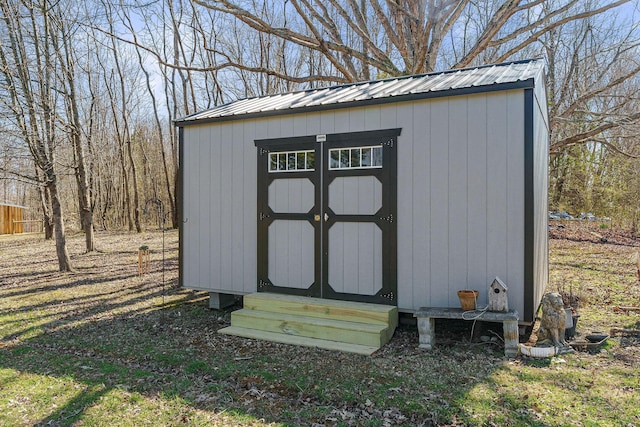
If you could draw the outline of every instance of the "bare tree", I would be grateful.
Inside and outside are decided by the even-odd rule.
[[[488,48],[504,50],[495,60],[505,60],[537,41],[539,37],[564,24],[600,14],[630,1],[620,0],[609,2],[586,11],[579,10],[580,0],[563,1],[560,7],[547,13],[537,13],[545,0],[513,0],[478,2],[459,0],[428,1],[424,0],[368,0],[367,4],[353,0],[291,0],[281,19],[275,22],[265,19],[261,12],[265,9],[275,10],[280,2],[270,1],[255,3],[238,2],[227,0],[194,0],[199,5],[231,16],[261,34],[271,34],[296,46],[312,50],[323,56],[332,64],[334,75],[293,75],[280,73],[267,69],[262,71],[293,81],[327,80],[352,82],[362,79],[366,73],[363,66],[355,66],[357,62],[391,76],[429,72],[439,67],[456,68],[474,65]],[[442,56],[444,40],[453,33],[465,36],[465,49],[455,61]],[[488,19],[470,24],[464,18],[488,15]],[[245,64],[233,63],[236,68],[247,68]],[[289,17],[286,25],[282,22]],[[381,27],[384,33],[377,31]]]
[[[571,199],[586,206],[603,206],[612,198],[596,189],[612,184],[625,173],[615,168],[635,169],[618,156],[637,156],[638,105],[640,79],[638,21],[624,16],[639,0],[377,0],[176,0],[116,2],[101,0],[80,3],[45,0],[2,1],[0,48],[4,54],[0,72],[0,104],[14,123],[8,131],[19,136],[34,163],[4,174],[36,185],[47,224],[58,223],[55,205],[73,215],[78,209],[88,251],[92,249],[93,212],[100,216],[102,228],[127,226],[140,232],[145,220],[140,211],[148,197],[163,199],[171,212],[174,228],[178,225],[176,195],[178,136],[172,120],[233,99],[363,80],[383,78],[542,56],[547,56],[550,109],[552,193],[558,204]],[[57,179],[73,171],[75,184],[51,187],[52,171]],[[576,188],[596,182],[593,192],[573,196]],[[83,5],[83,17],[69,14]]]
[[[79,214],[82,228],[85,234],[85,243],[86,251],[91,253],[95,248],[95,241],[93,223],[93,211],[90,198],[90,189],[84,145],[82,139],[82,126],[78,102],[79,95],[77,90],[76,63],[74,56],[74,49],[71,45],[74,40],[68,35],[72,33],[67,25],[70,20],[63,10],[53,16],[53,21],[58,31],[51,34],[50,40],[56,53],[56,57],[61,74],[59,81],[64,91],[64,98],[66,113],[66,130],[72,146],[74,157],[74,165],[78,194]]]
[[[165,146],[165,139],[164,134],[165,132],[159,110],[159,103],[157,99],[151,82],[152,76],[145,66],[143,53],[139,47],[134,26],[132,21],[126,9],[121,10],[124,24],[131,33],[136,46],[136,54],[138,58],[138,63],[141,70],[144,73],[147,93],[151,99],[151,104],[153,111],[153,118],[158,141],[159,150],[161,154],[165,182],[169,203],[169,210],[174,214],[173,219],[173,226],[177,229],[177,213],[176,198],[173,190],[175,177],[172,179]],[[149,162],[145,162],[145,165],[149,166]],[[154,195],[155,199],[159,196]]]
[[[126,86],[127,78],[125,74],[124,63],[127,59],[119,50],[116,39],[110,38],[107,43],[110,43],[109,51],[112,55],[109,64],[101,63],[104,74],[105,81],[110,100],[112,112],[120,142],[120,156],[124,186],[123,190],[126,196],[126,208],[129,215],[133,211],[133,222],[129,221],[130,231],[134,225],[137,232],[142,232],[141,214],[140,189],[138,181],[138,168],[134,159],[133,149],[134,141],[132,132],[131,117],[133,110],[129,102],[133,91],[128,91]],[[106,22],[110,33],[115,34],[115,21],[117,13],[111,3],[102,1],[102,5],[106,13]],[[131,171],[130,177],[127,170]],[[130,197],[131,191],[134,198]],[[131,178],[131,185],[128,184]]]
[[[592,210],[600,203],[590,196],[610,182],[601,175],[618,173],[608,168],[609,162],[619,155],[634,156],[640,118],[637,102],[640,97],[640,65],[637,60],[640,50],[640,37],[637,23],[632,22],[626,14],[609,13],[606,20],[594,16],[554,29],[540,39],[549,59],[548,76],[551,131],[551,158],[550,169],[552,206],[558,208]],[[596,198],[605,200],[603,193]],[[607,152],[614,153],[614,157],[609,156]],[[599,210],[604,211],[603,205]]]
[[[12,3],[0,2],[2,32],[5,36],[0,47],[0,71],[4,79],[5,89],[9,95],[11,102],[6,104],[10,109],[15,126],[19,131],[24,142],[28,147],[46,189],[45,201],[50,196],[58,262],[60,271],[71,271],[72,267],[67,249],[63,213],[58,184],[56,157],[59,140],[55,127],[56,104],[57,96],[55,80],[54,55],[48,42],[51,35],[50,9],[46,2],[38,3],[26,0]]]

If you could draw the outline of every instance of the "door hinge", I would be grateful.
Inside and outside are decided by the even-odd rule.
[[[378,219],[386,221],[393,224],[394,220],[393,214],[389,214],[389,215],[385,217],[381,217]]]
[[[259,218],[261,221],[265,219],[270,217],[269,215],[265,214],[262,212],[260,212]]]
[[[386,299],[390,301],[394,301],[395,300],[395,296],[393,291],[389,291],[389,292],[380,295],[381,297]]]
[[[265,148],[260,147],[259,150],[259,154],[262,155],[263,155],[269,152],[269,150]]]
[[[391,139],[387,140],[387,141],[382,144],[390,147],[393,148],[394,144],[394,139]]]
[[[258,282],[258,288],[263,288],[268,286],[271,284],[267,281],[265,281],[261,279]]]

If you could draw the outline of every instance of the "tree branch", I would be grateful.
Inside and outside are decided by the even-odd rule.
[[[633,124],[640,120],[640,112],[638,112],[625,117],[625,118],[615,122],[607,122],[595,127],[589,131],[578,133],[566,138],[560,140],[552,144],[550,148],[550,152],[559,152],[562,148],[591,140],[598,135],[608,130],[615,128]]]
[[[600,14],[606,11],[629,2],[631,0],[618,0],[618,1],[608,4],[600,8],[584,12],[561,19],[546,26],[533,34],[521,43],[509,50],[497,59],[497,62],[503,62],[516,53],[522,50],[527,46],[537,41],[539,37],[553,29],[570,22]]]
[[[507,0],[491,18],[485,29],[476,42],[476,43],[469,51],[453,68],[463,68],[469,65],[481,52],[485,50],[491,40],[499,31],[513,14],[517,11],[519,0]]]

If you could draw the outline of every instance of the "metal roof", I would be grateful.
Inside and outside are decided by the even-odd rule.
[[[365,82],[273,95],[242,99],[222,105],[178,119],[175,123],[179,126],[208,122],[222,121],[300,112],[314,111],[409,100],[519,88],[533,87],[534,80],[541,76],[545,63],[543,59],[531,59],[427,74],[401,77],[383,80]]]

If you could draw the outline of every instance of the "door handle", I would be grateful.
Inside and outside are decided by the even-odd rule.
[[[317,214],[315,214],[314,217],[314,221],[316,222],[320,222],[321,218],[321,215]],[[329,218],[329,215],[326,213],[324,213],[324,221],[327,222]]]

